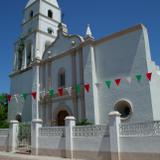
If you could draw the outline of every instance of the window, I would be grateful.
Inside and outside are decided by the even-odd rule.
[[[32,18],[34,13],[33,12],[32,10],[30,13],[30,18]]]
[[[27,64],[28,66],[31,62],[32,50],[32,44],[30,42],[27,47]]]
[[[53,14],[51,10],[48,10],[48,16],[49,18],[53,18]]]
[[[65,87],[65,72],[64,68],[62,68],[59,70],[58,77],[58,86],[61,87]]]
[[[18,69],[21,69],[22,67],[22,53],[19,53],[18,58]]]
[[[52,28],[48,28],[48,33],[50,34],[54,33],[53,32]]]
[[[132,112],[132,108],[129,102],[125,101],[126,100],[122,100],[118,102],[115,106],[115,110],[119,112],[121,115],[122,116],[120,116],[122,120],[128,119]]]

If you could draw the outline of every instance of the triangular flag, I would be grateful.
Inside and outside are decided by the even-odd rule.
[[[16,94],[14,95],[16,102],[17,104],[18,102],[18,98],[17,100],[18,94]]]
[[[54,90],[52,89],[49,90],[49,94],[52,98],[54,95]]]
[[[76,85],[76,93],[80,93],[81,91],[81,87],[78,83],[78,85]]]
[[[28,93],[27,95],[27,93],[23,93],[22,96],[24,99],[25,101],[27,98]]]
[[[45,91],[45,90],[41,91],[40,94],[41,98],[43,98],[44,97],[46,92]]]
[[[86,84],[84,85],[86,92],[88,92],[90,91],[90,84]]]
[[[129,85],[130,83],[131,85],[132,79],[132,77],[130,76],[126,77],[125,79]]]
[[[136,78],[138,82],[140,82],[142,78],[142,75],[136,75]]]
[[[72,87],[67,87],[69,88],[65,88],[70,96],[72,95]]]
[[[146,76],[149,81],[151,81],[152,75],[151,71],[150,73],[147,73]]]
[[[12,101],[11,100],[12,96],[10,95],[7,96],[8,102]]]
[[[117,86],[119,86],[121,81],[121,79],[116,79],[115,82]]]
[[[36,99],[37,93],[38,92],[33,92],[31,93],[33,98]]]
[[[59,88],[58,91],[59,96],[63,96],[63,88]]]
[[[111,85],[112,81],[108,80],[109,81],[105,81],[106,86],[109,88],[111,87]]]

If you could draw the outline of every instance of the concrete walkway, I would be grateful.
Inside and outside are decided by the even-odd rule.
[[[71,159],[61,158],[55,157],[41,156],[34,156],[22,154],[18,154],[10,153],[6,152],[8,153],[4,152],[0,152],[0,160],[69,160]]]

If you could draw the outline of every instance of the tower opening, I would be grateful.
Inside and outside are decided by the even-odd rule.
[[[50,10],[48,10],[48,16],[49,18],[53,18],[53,12]]]

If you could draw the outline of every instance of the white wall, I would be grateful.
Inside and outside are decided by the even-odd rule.
[[[133,113],[129,119],[125,122],[133,122],[153,120],[152,102],[150,92],[150,85],[145,76],[148,71],[148,64],[147,64],[150,59],[150,52],[147,50],[146,45],[145,37],[143,32],[144,28],[141,26],[142,28],[136,31],[120,36],[116,38],[99,43],[95,47],[96,60],[97,78],[99,84],[98,88],[100,119],[100,123],[106,123],[106,118],[109,112],[114,110],[114,107],[117,102],[122,99],[126,99],[132,103]],[[138,83],[135,77],[138,74],[142,74],[143,76],[141,83]],[[112,84],[110,89],[106,88],[105,81],[107,80],[112,80]],[[119,78],[123,78],[121,83],[119,87],[116,86],[114,80]],[[128,84],[124,78],[130,76],[133,78],[131,84]]]
[[[13,95],[18,94],[17,99],[16,98],[12,98],[11,102],[9,104],[8,110],[9,108],[8,115],[8,120],[14,120],[17,114],[17,113],[21,113],[24,121],[31,121],[32,119],[32,105],[31,101],[32,99],[31,95],[28,95],[26,101],[24,101],[23,97],[18,96],[24,93],[31,93],[32,91],[32,70],[29,70],[25,72],[20,74],[13,77],[11,77],[11,85],[10,94]]]

